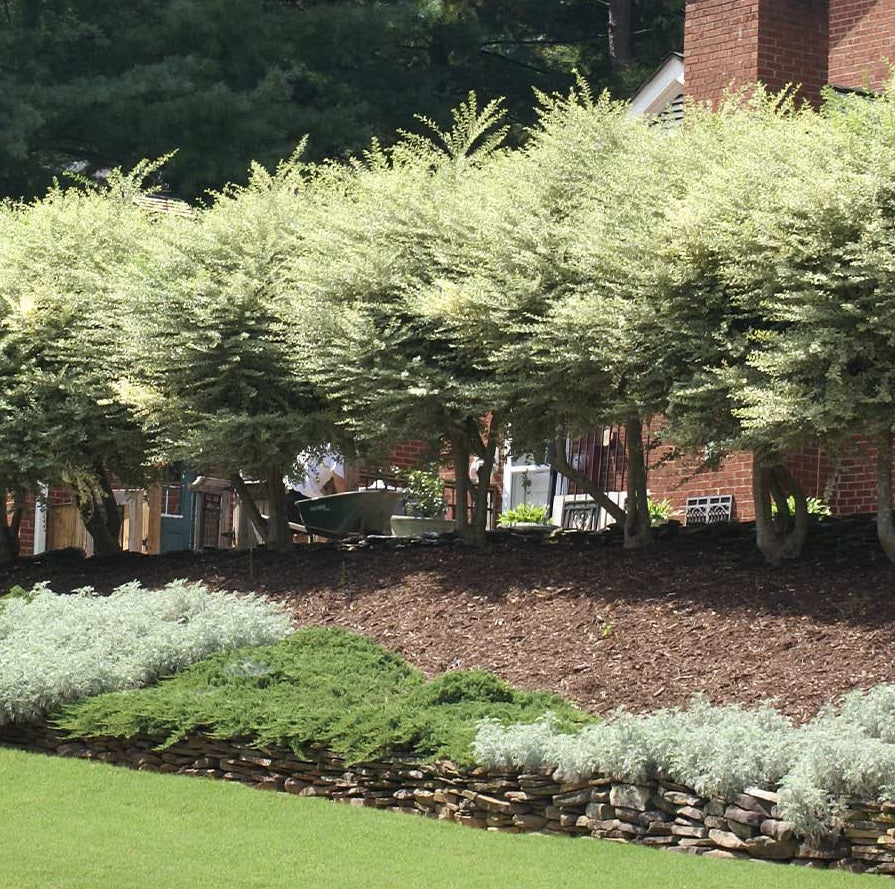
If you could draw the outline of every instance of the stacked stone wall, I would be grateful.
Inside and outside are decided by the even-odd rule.
[[[804,866],[895,875],[895,799],[879,803],[848,799],[846,816],[835,835],[810,843],[797,835],[792,825],[781,818],[775,792],[758,788],[724,799],[702,797],[683,785],[662,779],[635,786],[600,777],[564,784],[547,771],[524,771],[481,768],[462,770],[447,762],[428,764],[400,759],[346,765],[341,758],[323,750],[301,757],[288,750],[254,747],[249,744],[197,736],[187,738],[163,750],[156,749],[156,741],[146,738],[105,738],[69,740],[43,725],[6,726],[0,729],[0,742],[31,750],[122,765],[139,770],[204,777],[237,782],[257,788],[448,820],[474,827],[512,833],[535,832],[576,837],[595,837],[662,848],[682,854],[787,862]]]

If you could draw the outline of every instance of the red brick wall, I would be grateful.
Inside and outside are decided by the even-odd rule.
[[[817,104],[820,99],[820,90],[828,81],[828,0],[766,0],[762,4],[759,24],[758,79],[773,91],[778,91],[789,84],[800,87],[800,95]]]
[[[733,81],[739,83],[753,83],[758,77],[759,8],[764,0],[689,0],[686,4],[684,50],[686,92],[697,100],[717,99],[726,87]]]
[[[35,504],[34,497],[29,495],[26,500],[26,504],[19,531],[20,555],[29,555],[33,554],[34,537],[35,527]]]
[[[668,499],[679,514],[678,518],[682,521],[687,497],[714,495],[733,495],[733,506],[732,519],[739,521],[747,521],[754,518],[754,504],[752,494],[752,459],[749,453],[736,453],[721,461],[719,468],[710,470],[701,468],[702,461],[696,456],[663,460],[672,450],[664,446],[651,451],[649,455],[648,486],[651,499],[655,501]]]
[[[799,93],[815,103],[819,100],[819,90],[827,81],[827,53],[828,33],[827,0],[688,0],[686,7],[684,53],[685,63],[685,82],[688,95],[698,100],[716,100],[731,83],[742,85],[760,81],[773,90],[778,90],[790,83],[803,85]]]
[[[895,62],[895,0],[829,0],[830,9],[829,16],[830,41],[829,58],[829,83],[838,86],[878,89],[889,74],[884,58]]]
[[[816,447],[806,447],[788,458],[785,464],[808,496],[825,500],[834,516],[876,512],[876,451],[863,439],[856,438],[847,451],[836,459]],[[650,452],[648,486],[652,500],[668,499],[682,515],[687,497],[730,493],[734,498],[733,519],[744,522],[755,518],[751,486],[752,459],[749,453],[736,453],[723,460],[717,470],[701,470],[698,457],[680,458],[663,463],[662,458],[671,450],[663,446]]]
[[[856,438],[847,452],[839,457],[838,466],[833,467],[838,477],[835,491],[830,504],[834,515],[844,515],[876,511],[876,452],[865,439]]]

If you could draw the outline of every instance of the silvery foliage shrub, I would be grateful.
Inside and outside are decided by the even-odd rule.
[[[782,780],[780,790],[780,805],[789,820],[807,835],[819,834],[840,816],[849,797],[866,800],[895,798],[895,685],[885,684],[866,690],[856,690],[844,696],[837,705],[826,710],[800,731],[799,757],[791,770]]]
[[[475,755],[485,763],[530,767],[548,765],[555,767],[559,779],[572,782],[596,773],[639,784],[661,773],[708,796],[729,794],[751,784],[773,784],[780,780],[791,762],[791,722],[768,706],[749,711],[736,706],[714,707],[698,697],[687,710],[661,710],[643,717],[617,710],[603,722],[588,726],[574,734],[558,733],[551,719],[529,726],[511,726],[503,729],[492,722],[481,727],[475,742]]]
[[[78,591],[76,595],[56,596],[44,585],[37,585],[28,595],[0,600],[0,724],[36,718],[63,704],[107,691],[137,687],[179,670],[217,650],[271,643],[283,639],[292,630],[289,615],[263,599],[209,591],[200,584],[180,580],[156,591],[145,590],[136,581],[120,587],[107,597],[96,596],[89,587]]]
[[[690,787],[704,797],[729,797],[749,786],[779,787],[781,814],[808,837],[831,829],[849,797],[866,800],[895,798],[895,686],[887,685],[852,693],[808,724],[798,728],[768,705],[749,710],[735,705],[715,707],[698,696],[686,710],[661,710],[645,716],[616,711],[604,721],[568,735],[557,731],[556,722],[548,717],[532,725],[503,727],[493,721],[482,724],[475,742],[475,755],[483,764],[555,769],[557,779],[575,781],[595,773],[638,784],[660,775]]]
[[[837,708],[841,720],[858,727],[868,736],[890,744],[895,744],[895,684],[882,684],[868,690],[856,690],[843,696]]]

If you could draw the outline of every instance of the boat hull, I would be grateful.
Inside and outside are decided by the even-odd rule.
[[[303,526],[311,533],[336,538],[356,535],[377,534],[390,535],[390,518],[399,510],[403,495],[403,491],[389,490],[364,490],[347,492],[299,501],[295,504]]]

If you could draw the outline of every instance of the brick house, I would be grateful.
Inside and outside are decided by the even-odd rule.
[[[826,85],[845,91],[878,91],[890,74],[889,60],[895,63],[895,0],[686,0],[684,54],[671,54],[632,100],[632,113],[680,119],[685,95],[699,101],[717,101],[728,87],[760,82],[775,91],[792,84],[798,96],[816,106]],[[661,447],[650,452],[648,484],[652,499],[668,499],[680,514],[697,521],[726,515],[743,521],[754,518],[751,454],[733,453],[714,470],[702,470],[699,458],[666,460],[671,449]],[[804,449],[786,462],[808,496],[824,498],[836,515],[876,511],[875,451],[863,441],[856,440],[851,451],[834,460],[817,447]],[[509,463],[504,475],[503,498],[510,507],[521,500],[545,503],[552,499],[554,521],[586,526],[600,518],[580,505],[584,497],[572,484],[550,475],[548,466]],[[624,497],[624,451],[620,447],[621,430],[605,429],[570,444],[570,460],[620,499]]]

